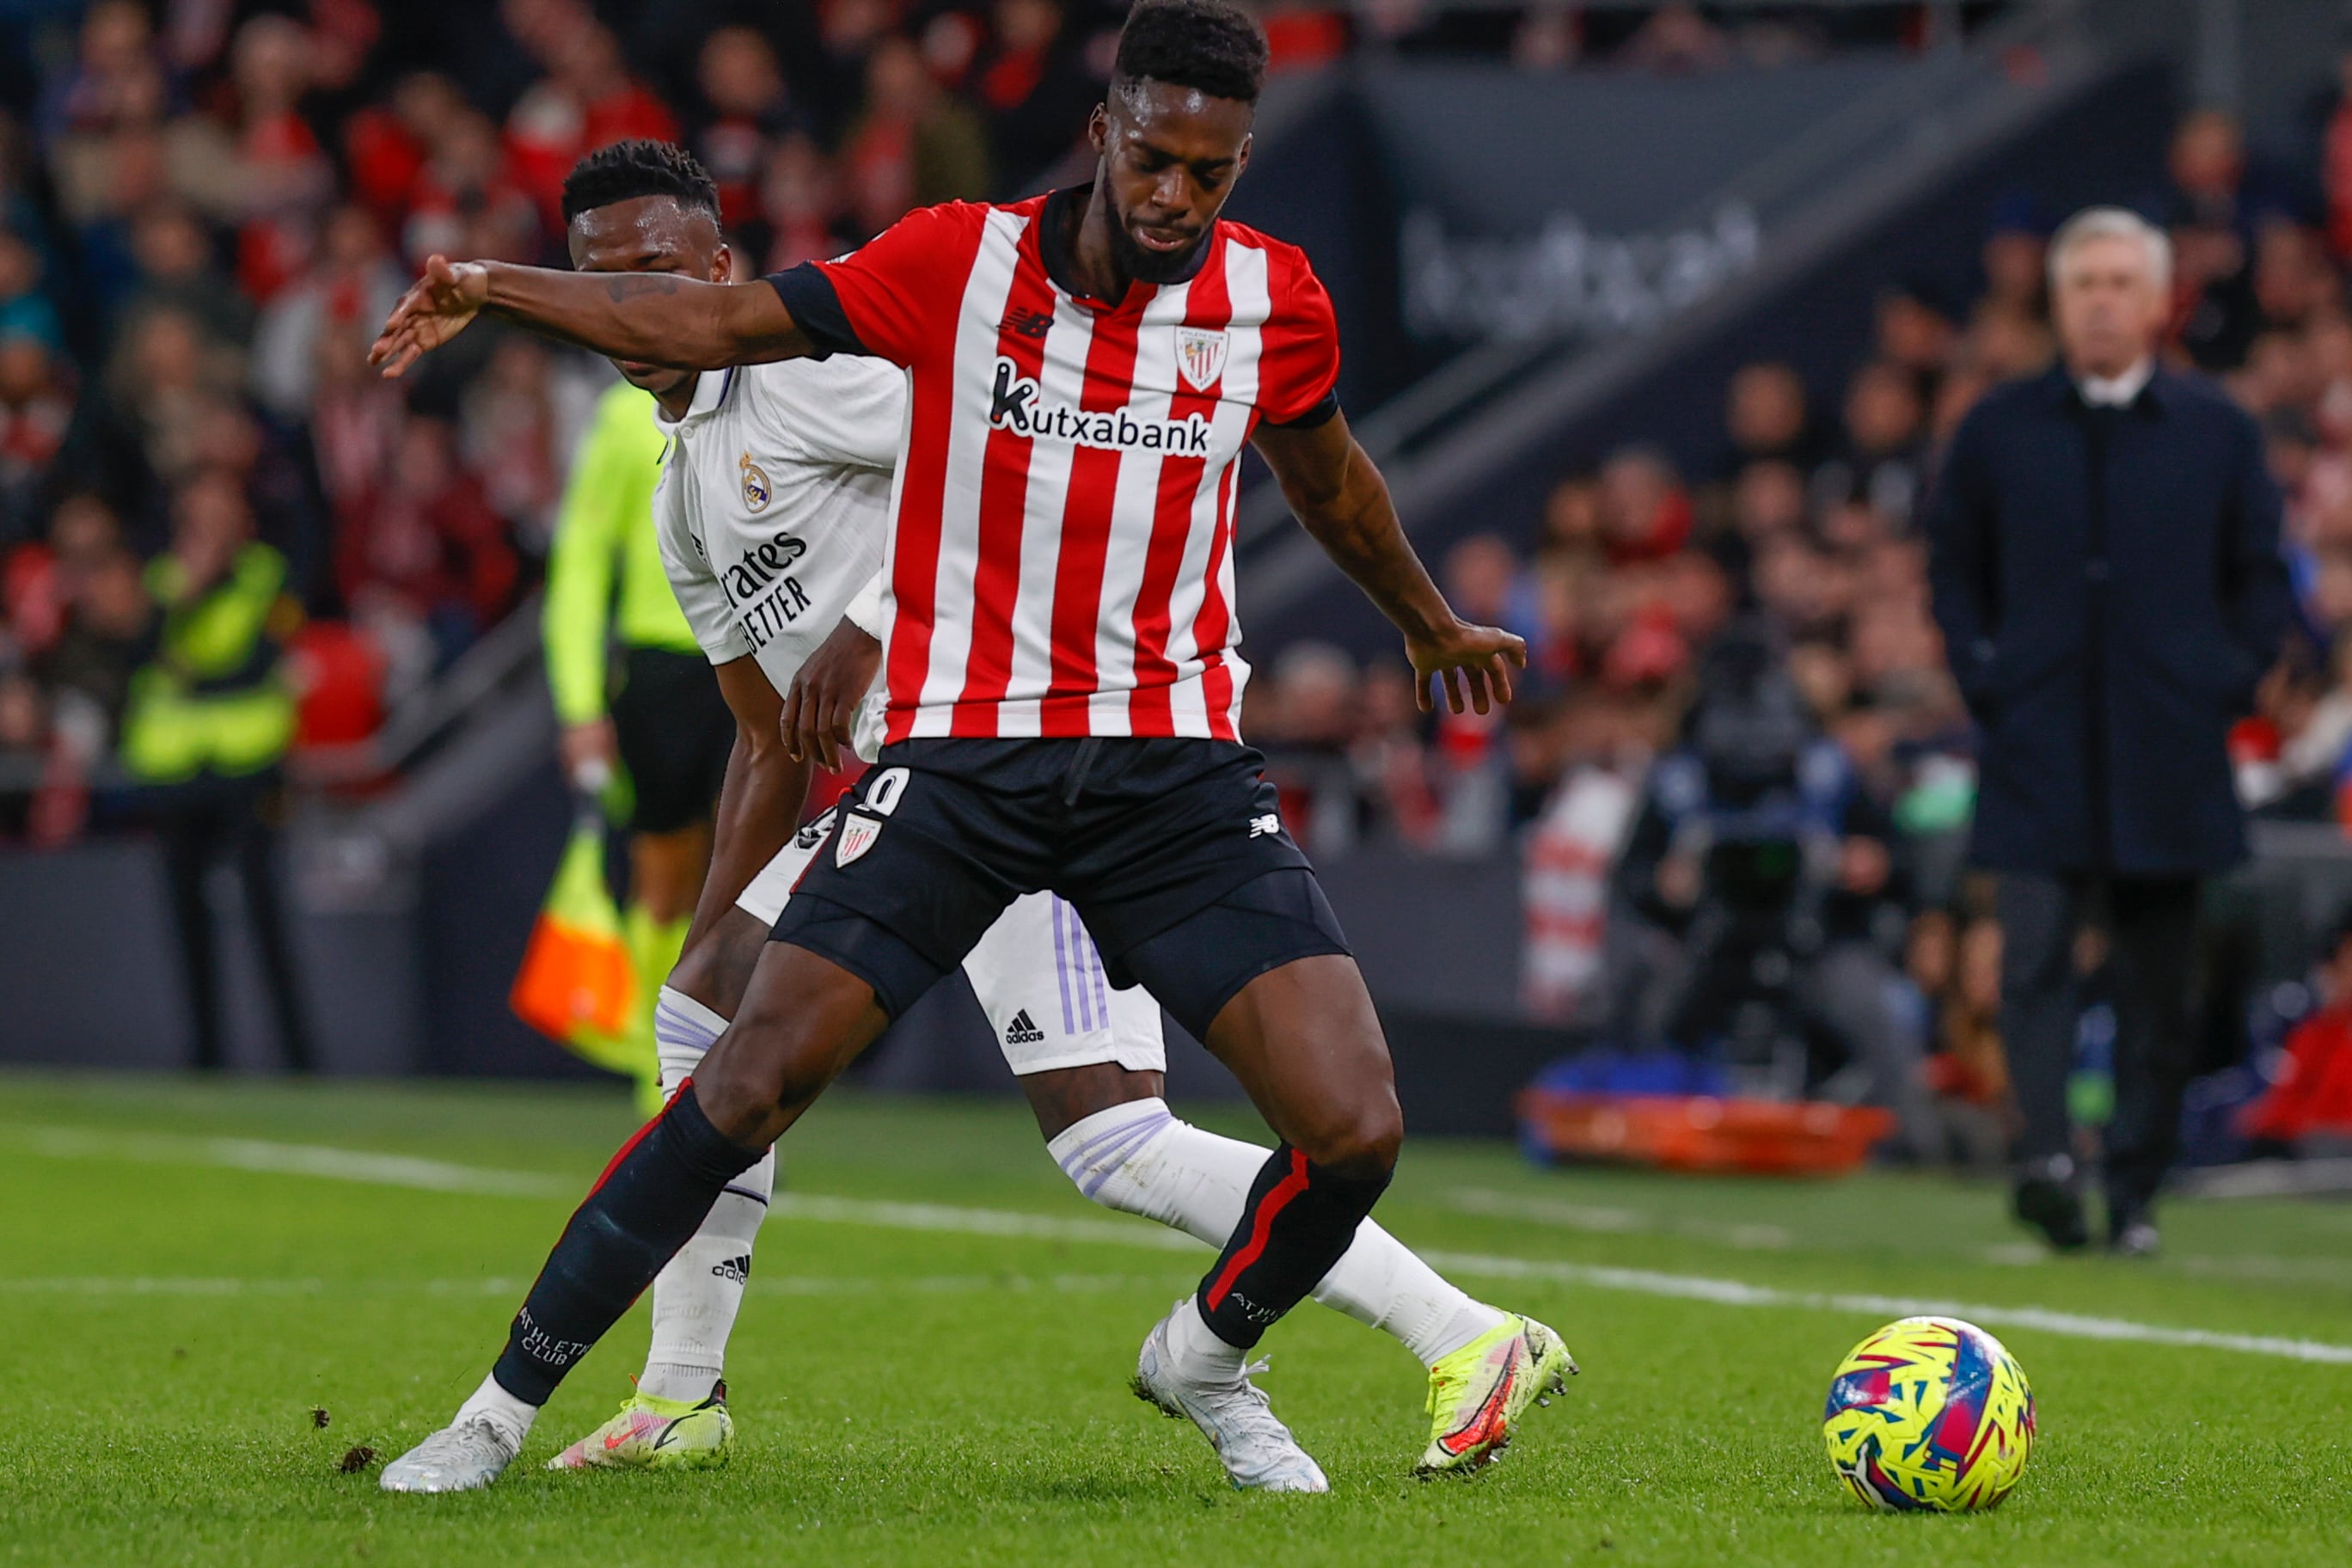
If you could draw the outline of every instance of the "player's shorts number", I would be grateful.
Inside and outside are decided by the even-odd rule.
[[[877,773],[866,789],[860,804],[862,808],[877,816],[887,817],[893,814],[904,795],[910,774],[908,768],[898,766],[886,769]]]

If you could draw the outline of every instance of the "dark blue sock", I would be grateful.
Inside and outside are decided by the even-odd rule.
[[[588,1197],[573,1214],[513,1321],[507,1347],[492,1369],[497,1382],[510,1394],[534,1405],[543,1405],[568,1371],[623,1314],[701,1225],[721,1190],[766,1152],[740,1147],[719,1132],[700,1110],[689,1079],[668,1106],[621,1149]]]
[[[1254,1346],[1268,1327],[1312,1290],[1351,1245],[1358,1226],[1390,1182],[1386,1173],[1374,1179],[1349,1176],[1313,1163],[1286,1142],[1276,1146],[1253,1184],[1240,1225],[1201,1284],[1197,1300],[1203,1321],[1219,1338],[1242,1350]]]

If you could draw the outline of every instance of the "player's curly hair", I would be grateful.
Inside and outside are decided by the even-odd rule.
[[[1268,59],[1267,40],[1256,18],[1233,0],[1137,0],[1120,33],[1114,65],[1114,83],[1126,84],[1145,79],[1197,90],[1206,95],[1255,104],[1263,88]]]
[[[685,205],[705,209],[716,219],[720,212],[715,181],[695,157],[675,143],[642,139],[621,141],[595,150],[578,160],[566,177],[562,190],[562,213],[566,225],[583,213],[619,202],[654,195],[673,196]]]

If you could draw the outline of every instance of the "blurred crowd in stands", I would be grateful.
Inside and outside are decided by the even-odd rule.
[[[919,204],[1034,190],[1083,165],[1078,142],[1123,12],[1115,0],[831,0],[765,5],[346,0],[27,0],[0,24],[0,836],[60,842],[88,820],[88,784],[117,771],[141,670],[157,665],[166,620],[196,614],[240,561],[248,589],[272,573],[273,605],[250,629],[251,647],[289,652],[297,752],[362,742],[534,585],[572,445],[604,369],[513,332],[473,332],[407,385],[387,386],[365,370],[364,346],[418,262],[430,252],[561,262],[558,187],[581,153],[629,135],[683,139],[716,174],[738,250],[759,271],[840,252]],[[1276,70],[1307,70],[1352,47],[1511,55],[1526,66],[1681,70],[1791,58],[1847,43],[1924,46],[1923,6],[1891,5],[1719,26],[1686,5],[1643,15],[1570,5],[1476,13],[1403,0],[1358,7],[1269,4]],[[1613,571],[1548,570],[1539,596],[1491,548],[1456,562],[1466,592],[1517,594],[1514,613],[1582,628],[1550,639],[1554,675],[1579,674],[1625,620],[1656,642],[1666,600],[1687,623],[1722,586],[1666,549],[1630,543],[1640,486],[1679,493],[1670,475],[1629,463],[1594,492],[1612,515],[1608,562],[1646,550],[1662,557],[1637,589]],[[1398,773],[1399,814],[1422,837],[1441,807]],[[230,677],[175,671],[176,696],[201,699]],[[1300,666],[1294,727],[1314,728],[1313,672]],[[1574,531],[1595,502],[1568,496],[1558,527]]]
[[[583,0],[249,5],[227,0],[12,7],[22,58],[0,72],[0,837],[62,841],[85,824],[89,783],[116,776],[142,724],[140,673],[170,665],[184,721],[226,680],[281,681],[299,706],[296,751],[357,742],[511,610],[536,582],[572,442],[609,372],[517,332],[476,331],[406,384],[385,384],[364,366],[366,344],[418,263],[430,252],[562,263],[559,184],[579,154],[626,135],[684,139],[719,177],[730,231],[754,270],[841,252],[919,203],[1011,194],[1044,182],[1077,143],[1118,9],[1050,0],[919,7],[877,0],[794,5],[593,7]],[[195,679],[174,659],[167,626],[221,584],[269,584],[246,650],[291,656]]]
[[[1988,892],[1961,864],[1974,787],[1969,724],[1930,614],[1918,518],[1940,446],[1988,385],[2047,368],[2055,352],[2045,307],[2044,244],[2055,214],[2011,198],[1990,216],[1971,294],[1898,285],[1875,299],[1872,352],[1836,385],[1811,385],[1783,363],[1748,363],[1723,389],[1723,446],[1712,461],[1677,463],[1660,448],[1633,446],[1559,483],[1538,518],[1454,544],[1440,574],[1464,613],[1518,630],[1532,651],[1526,696],[1505,715],[1414,717],[1409,680],[1396,668],[1360,670],[1333,647],[1292,646],[1251,691],[1253,737],[1274,752],[1301,837],[1322,854],[1370,837],[1465,853],[1517,846],[1528,908],[1521,1005],[1533,1016],[1612,1030],[1622,1024],[1629,964],[1612,931],[1658,892],[1626,883],[1627,841],[1706,685],[1700,653],[1729,626],[1766,631],[1820,738],[1832,742],[1871,810],[1866,833],[1881,851],[1859,882],[1838,862],[1832,895],[1864,889],[1880,909],[1868,925],[1904,1018],[1965,1149],[1996,1158],[2005,1079],[1997,1030],[2000,940]],[[2286,504],[2285,544],[2298,592],[2298,631],[2231,741],[2242,796],[2262,815],[2352,824],[2352,53],[2342,89],[2315,110],[2307,161],[2273,165],[2249,153],[2235,122],[2217,111],[2189,114],[2169,149],[2168,186],[2137,204],[2168,226],[2177,252],[2171,355],[2215,376],[2261,422]]]
[[[320,750],[361,741],[517,605],[535,584],[572,444],[606,372],[517,332],[476,331],[399,385],[367,372],[366,343],[428,252],[561,262],[558,185],[578,154],[625,135],[681,138],[715,174],[740,251],[760,271],[841,251],[919,203],[1033,191],[1070,174],[1121,11],[1111,0],[834,0],[772,5],[346,0],[102,0],[11,9],[18,47],[0,72],[0,840],[67,841],[123,773],[161,783],[270,747]],[[1843,867],[1943,1087],[1963,1103],[1999,1105],[1998,934],[1958,865],[1973,787],[1968,727],[1928,614],[1916,513],[1940,443],[1986,386],[2050,362],[2042,247],[2054,215],[2014,200],[1992,216],[1972,293],[1903,286],[1875,299],[1873,352],[1833,386],[1757,363],[1724,386],[1722,449],[1704,461],[1636,445],[1559,482],[1538,517],[1457,542],[1433,563],[1458,607],[1528,637],[1526,695],[1507,714],[1421,716],[1406,670],[1293,643],[1251,685],[1245,729],[1272,753],[1292,825],[1318,857],[1384,842],[1446,854],[1521,854],[1529,921],[1523,1005],[1538,1017],[1590,1023],[1609,961],[1605,912],[1652,760],[1676,742],[1707,644],[1733,624],[1768,626],[1820,737],[1834,744],[1870,804],[1881,855]],[[2235,741],[2242,792],[2266,812],[2352,817],[2352,55],[2344,92],[2316,110],[2305,158],[2271,167],[2218,112],[2187,118],[2171,149],[2169,186],[2141,204],[2168,226],[2178,252],[2175,354],[2220,376],[2264,425],[2287,510],[2304,630]],[[1695,70],[1794,58],[1845,44],[1926,47],[1931,7],[1900,5],[1710,18],[1702,7],[1448,9],[1402,0],[1337,8],[1276,0],[1264,8],[1280,71],[1312,68],[1350,49],[1485,53],[1531,68]],[[241,679],[282,685],[290,721],[247,712],[241,739],[190,740],[189,714]],[[190,606],[226,599],[244,607],[199,624]]]

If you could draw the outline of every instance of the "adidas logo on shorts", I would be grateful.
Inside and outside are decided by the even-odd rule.
[[[1004,1036],[1005,1044],[1009,1046],[1042,1043],[1045,1037],[1044,1032],[1037,1027],[1024,1008],[1017,1012],[1005,1029]]]

